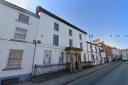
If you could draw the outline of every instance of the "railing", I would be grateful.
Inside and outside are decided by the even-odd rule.
[[[35,65],[34,70],[33,76],[47,75],[59,72],[64,71],[70,70],[69,69],[69,63],[65,63],[67,64],[59,64],[45,65]],[[86,68],[91,67],[91,62],[82,62],[82,68]]]
[[[68,69],[69,64],[54,64],[50,65],[35,65],[34,74],[33,76],[37,76],[42,75],[53,73],[61,71]]]
[[[92,66],[92,62],[90,61],[86,62],[88,61],[84,62],[82,62],[82,68],[87,68]]]

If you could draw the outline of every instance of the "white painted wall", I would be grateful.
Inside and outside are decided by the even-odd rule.
[[[81,48],[80,47],[80,42],[84,43],[83,44],[83,51],[81,57],[82,55],[82,62],[83,60],[83,55],[86,54],[86,35],[83,33],[63,23],[47,15],[42,12],[40,12],[40,16],[39,29],[38,38],[36,39],[41,40],[42,44],[37,47],[38,51],[36,51],[36,57],[35,64],[41,64],[43,63],[44,53],[43,54],[44,49],[47,50],[52,50],[52,61],[51,59],[52,63],[50,64],[58,64],[60,52],[63,51],[65,52],[64,48],[65,49],[67,47],[69,47],[69,39],[72,39],[73,41],[73,47]],[[59,46],[53,46],[53,35],[55,34],[59,35]],[[59,32],[55,31],[54,28],[54,22],[58,23],[59,25]],[[73,33],[72,37],[69,36],[69,29],[71,29]],[[82,40],[79,39],[79,34],[82,34]],[[66,52],[65,54],[65,59],[66,57]],[[66,63],[66,58],[65,61]]]
[[[91,55],[92,54],[94,55],[94,59],[96,61],[91,64],[95,65],[100,64],[101,56],[99,53],[100,52],[99,49],[100,47],[97,46],[90,43],[88,43],[88,54],[87,52],[88,56],[87,61],[93,61]],[[91,44],[92,46],[93,52],[91,52]],[[96,51],[97,48],[97,53]]]
[[[0,39],[0,77],[5,77],[12,76],[16,75],[25,74],[31,73],[32,69],[32,59],[34,50],[34,46],[33,44],[20,42],[8,41],[7,40],[14,39],[14,35],[16,28],[17,27],[18,27],[22,28],[27,29],[27,34],[26,41],[29,42],[33,42],[34,39],[36,39],[36,37],[38,29],[38,19],[32,16],[25,13],[23,13],[20,11],[14,9],[10,7],[3,5],[0,3],[0,38],[5,39],[8,39],[6,40],[2,40]],[[7,67],[7,65],[9,54],[10,49],[20,49],[24,50],[23,56],[22,59],[22,64],[21,68],[23,69],[15,70],[1,71]],[[29,20],[29,24],[24,24],[17,21],[19,16],[19,13],[25,14],[25,15],[29,16],[30,22]]]

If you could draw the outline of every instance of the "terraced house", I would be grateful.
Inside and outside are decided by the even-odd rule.
[[[104,59],[105,55],[104,56],[105,53],[100,46],[99,46],[93,42],[88,42],[87,40],[87,53],[88,59],[86,61],[91,63],[91,65],[96,65],[104,63]]]
[[[63,70],[68,67],[71,72],[75,70],[81,70],[82,68],[82,61],[83,63],[85,59],[86,61],[86,35],[87,33],[79,28],[66,21],[59,17],[42,8],[43,7],[37,7],[36,13],[33,13],[29,11],[12,4],[2,0],[0,0],[0,59],[0,85],[3,84],[16,82],[31,79],[32,75],[35,76],[35,75],[46,74],[51,72],[55,72],[59,70]]]

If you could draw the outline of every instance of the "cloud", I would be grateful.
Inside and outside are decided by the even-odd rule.
[[[27,9],[28,8],[28,4],[27,0],[5,0],[7,1],[21,7]]]

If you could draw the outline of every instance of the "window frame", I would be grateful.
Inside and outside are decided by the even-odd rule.
[[[69,31],[69,36],[72,36],[73,32],[70,28]]]
[[[21,68],[23,55],[24,54],[24,50],[20,49],[10,49],[9,51],[9,55],[7,64],[7,68]],[[16,65],[13,63],[11,63],[15,61],[15,63],[17,59],[17,65]],[[19,55],[21,57],[16,57],[16,55],[18,56]],[[18,53],[19,50],[19,53],[22,53],[20,54],[18,54]],[[16,53],[17,53],[17,54],[13,54]],[[18,62],[18,60],[19,60],[19,61]],[[17,52],[16,52],[16,51],[17,51]]]
[[[73,47],[73,40],[71,39],[69,39],[69,47]]]
[[[59,24],[55,22],[54,23],[54,30],[59,32]]]
[[[61,52],[59,58],[59,64],[63,64],[64,62],[64,52]]]
[[[55,34],[53,36],[53,45],[55,46],[59,46],[59,35]]]
[[[24,14],[20,13],[19,14],[18,21],[25,24],[29,24],[30,17]]]
[[[80,42],[80,48],[83,49],[83,44],[84,43]]]
[[[44,55],[43,61],[43,65],[50,65],[51,64],[52,54],[52,50],[44,50]],[[46,58],[49,59],[47,63]],[[50,55],[51,56],[45,56],[46,55]],[[50,54],[48,54],[48,53],[49,53]]]
[[[18,40],[25,41],[27,36],[27,32],[28,30],[23,28],[17,27],[16,27],[14,35],[14,40]],[[19,31],[18,32],[18,30],[19,30]],[[21,31],[23,32],[20,32]]]
[[[82,40],[82,34],[79,34],[79,39]]]

